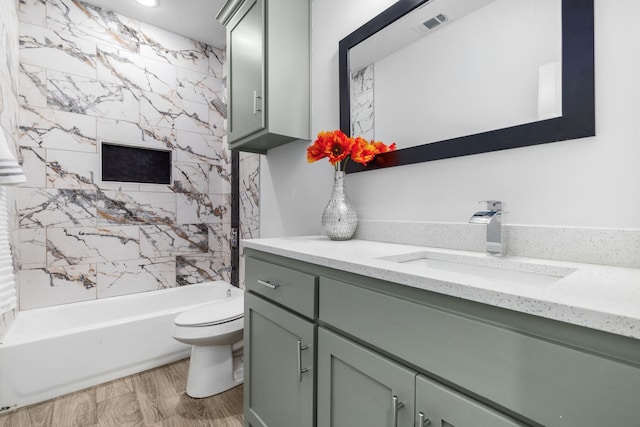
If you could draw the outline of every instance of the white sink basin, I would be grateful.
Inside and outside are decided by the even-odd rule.
[[[425,250],[411,253],[380,258],[380,259],[401,264],[408,267],[411,271],[418,273],[427,273],[433,270],[470,275],[487,279],[531,285],[549,285],[572,273],[576,269],[546,263],[540,260],[524,260],[520,258],[498,257],[484,254],[429,251]]]

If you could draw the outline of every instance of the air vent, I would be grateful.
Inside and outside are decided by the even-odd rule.
[[[414,27],[415,30],[422,34],[425,34],[435,29],[448,21],[447,16],[441,13],[429,19]]]

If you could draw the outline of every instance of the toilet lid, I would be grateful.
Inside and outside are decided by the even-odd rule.
[[[244,298],[239,297],[227,298],[207,303],[190,310],[184,312],[177,316],[174,323],[179,326],[190,326],[194,327],[201,326],[209,326],[224,323],[241,318],[244,314]]]

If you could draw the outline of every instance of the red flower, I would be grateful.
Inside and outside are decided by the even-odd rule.
[[[395,150],[396,146],[394,143],[387,147],[383,142],[372,141],[368,141],[360,137],[352,138],[348,137],[340,130],[333,131],[321,131],[312,145],[307,148],[307,161],[311,163],[326,157],[328,157],[331,164],[338,170],[344,170],[345,163],[350,158],[357,162],[365,165],[372,160],[377,154],[384,153]]]

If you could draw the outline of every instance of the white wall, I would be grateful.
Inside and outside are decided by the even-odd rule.
[[[640,51],[637,46],[640,35],[640,3],[635,0],[595,0],[596,108],[596,137],[379,170],[349,175],[346,179],[349,193],[361,219],[463,222],[479,207],[477,201],[490,198],[505,201],[508,212],[504,219],[507,224],[554,225],[586,227],[640,228],[640,73]],[[319,232],[320,215],[330,193],[332,172],[329,163],[306,164],[305,150],[308,143],[298,142],[273,150],[263,159],[262,182],[262,236],[313,234]],[[338,128],[338,41],[354,29],[393,3],[389,0],[363,2],[355,0],[314,0],[312,8],[312,133]]]

